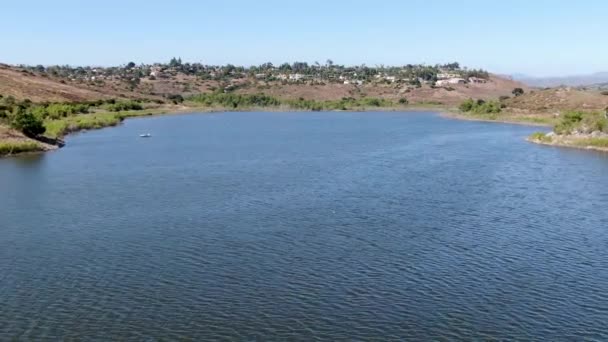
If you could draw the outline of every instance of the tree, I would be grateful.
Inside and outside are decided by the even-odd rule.
[[[459,107],[460,111],[464,112],[468,112],[472,110],[475,106],[476,104],[473,99],[466,99]]]
[[[515,88],[514,90],[513,88],[512,94],[517,97],[518,96],[520,96],[524,94],[524,90],[521,88]]]
[[[130,62],[126,65],[126,69],[131,69],[135,67],[136,65],[135,63],[131,61],[132,62]]]
[[[11,126],[16,129],[22,132],[27,136],[31,137],[35,137],[44,133],[46,129],[43,124],[43,121],[31,112],[22,107],[17,107],[11,121]]]
[[[170,60],[169,65],[171,67],[178,67],[182,65],[182,61],[180,56],[180,58],[176,58],[174,57]]]

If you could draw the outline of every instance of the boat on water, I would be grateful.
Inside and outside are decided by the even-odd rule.
[[[151,137],[151,134],[150,133],[146,133],[144,134],[140,134],[140,137],[143,138],[147,138]]]

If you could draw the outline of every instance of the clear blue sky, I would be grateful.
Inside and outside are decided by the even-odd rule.
[[[608,71],[608,1],[604,0],[386,0],[365,1],[319,0],[302,1],[274,0],[238,0],[224,1],[186,0],[182,1],[130,0],[3,0],[0,9],[0,62],[19,64],[117,65],[129,62],[149,62],[166,61],[173,56],[180,56],[186,61],[220,64],[229,63],[247,65],[270,61],[276,63],[287,61],[325,62],[328,58],[339,64],[377,64],[438,63],[458,61],[467,66],[485,68],[495,72],[540,75],[558,75]]]

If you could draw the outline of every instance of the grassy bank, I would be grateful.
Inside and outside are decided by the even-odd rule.
[[[565,147],[584,149],[588,149],[600,151],[608,152],[608,137],[565,136],[561,135],[550,135],[538,132],[531,135],[528,139],[528,141],[539,144],[545,145]]]
[[[608,151],[608,120],[603,113],[592,112],[571,111],[562,114],[553,127],[553,132],[549,134],[538,132],[531,135],[528,140],[535,143],[549,145],[570,147]]]
[[[493,113],[470,113],[455,112],[447,114],[447,116],[459,119],[478,121],[505,123],[510,123],[540,126],[554,126],[559,120],[553,116],[548,114],[531,115],[529,114],[524,115],[507,112]]]
[[[457,113],[450,115],[457,118],[470,120],[496,122],[524,124],[530,125],[549,126],[557,124],[558,120],[552,114],[521,114],[512,112],[507,108],[506,104],[500,101],[489,101],[468,99],[461,104]]]
[[[147,116],[168,112],[164,109],[153,109],[155,110],[134,111],[112,112],[102,112],[91,114],[85,114],[65,117],[60,119],[48,119],[44,121],[44,125],[46,128],[45,136],[52,138],[61,138],[70,133],[84,130],[99,129],[101,128],[115,126],[121,123],[125,118]]]
[[[350,97],[346,97],[339,100],[332,100],[320,101],[301,98],[295,99],[281,99],[263,94],[245,94],[223,93],[208,93],[189,97],[186,102],[201,106],[210,108],[217,107],[223,108],[226,110],[244,110],[252,108],[277,108],[289,110],[316,111],[357,110],[384,108],[402,107],[408,104],[408,100],[403,98],[396,102],[391,100],[379,98],[366,97],[357,99]]]
[[[38,143],[34,141],[9,140],[8,140],[0,140],[0,156],[10,155],[14,154],[30,152],[35,152],[44,150],[42,146]]]

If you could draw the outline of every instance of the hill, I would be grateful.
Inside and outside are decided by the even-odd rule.
[[[110,98],[160,100],[171,95],[181,95],[185,97],[201,93],[210,93],[222,88],[238,94],[253,94],[262,93],[282,99],[293,99],[304,98],[308,100],[338,100],[348,97],[356,98],[373,97],[396,100],[406,97],[411,104],[426,104],[431,103],[454,106],[468,98],[492,99],[511,94],[512,90],[518,86],[527,90],[525,84],[495,75],[489,75],[487,80],[482,83],[453,84],[437,87],[427,83],[416,86],[402,82],[367,82],[359,84],[345,82],[309,81],[287,82],[283,80],[260,80],[254,77],[236,77],[229,79],[207,79],[178,72],[161,77],[140,77],[135,85],[129,79],[107,78],[102,82],[94,81],[89,79],[54,76],[47,72],[39,72],[30,68],[17,67],[0,64],[0,95],[11,96],[19,100],[29,99],[34,102],[79,102]]]
[[[63,83],[58,80],[46,77],[5,65],[0,65],[0,94],[14,97],[19,100],[29,99],[35,102],[43,102],[47,101],[54,102],[75,102],[91,100],[108,97],[102,92],[81,87],[73,84]]]
[[[505,102],[510,111],[524,113],[547,113],[556,114],[565,111],[577,110],[592,111],[604,111],[608,106],[608,96],[597,90],[586,90],[568,87],[555,88],[539,90],[532,90],[521,96],[511,98]]]
[[[599,72],[594,74],[582,75],[575,75],[559,77],[531,77],[523,75],[513,75],[513,78],[532,87],[558,87],[563,86],[580,87],[596,85],[597,84],[608,83],[608,72]]]

